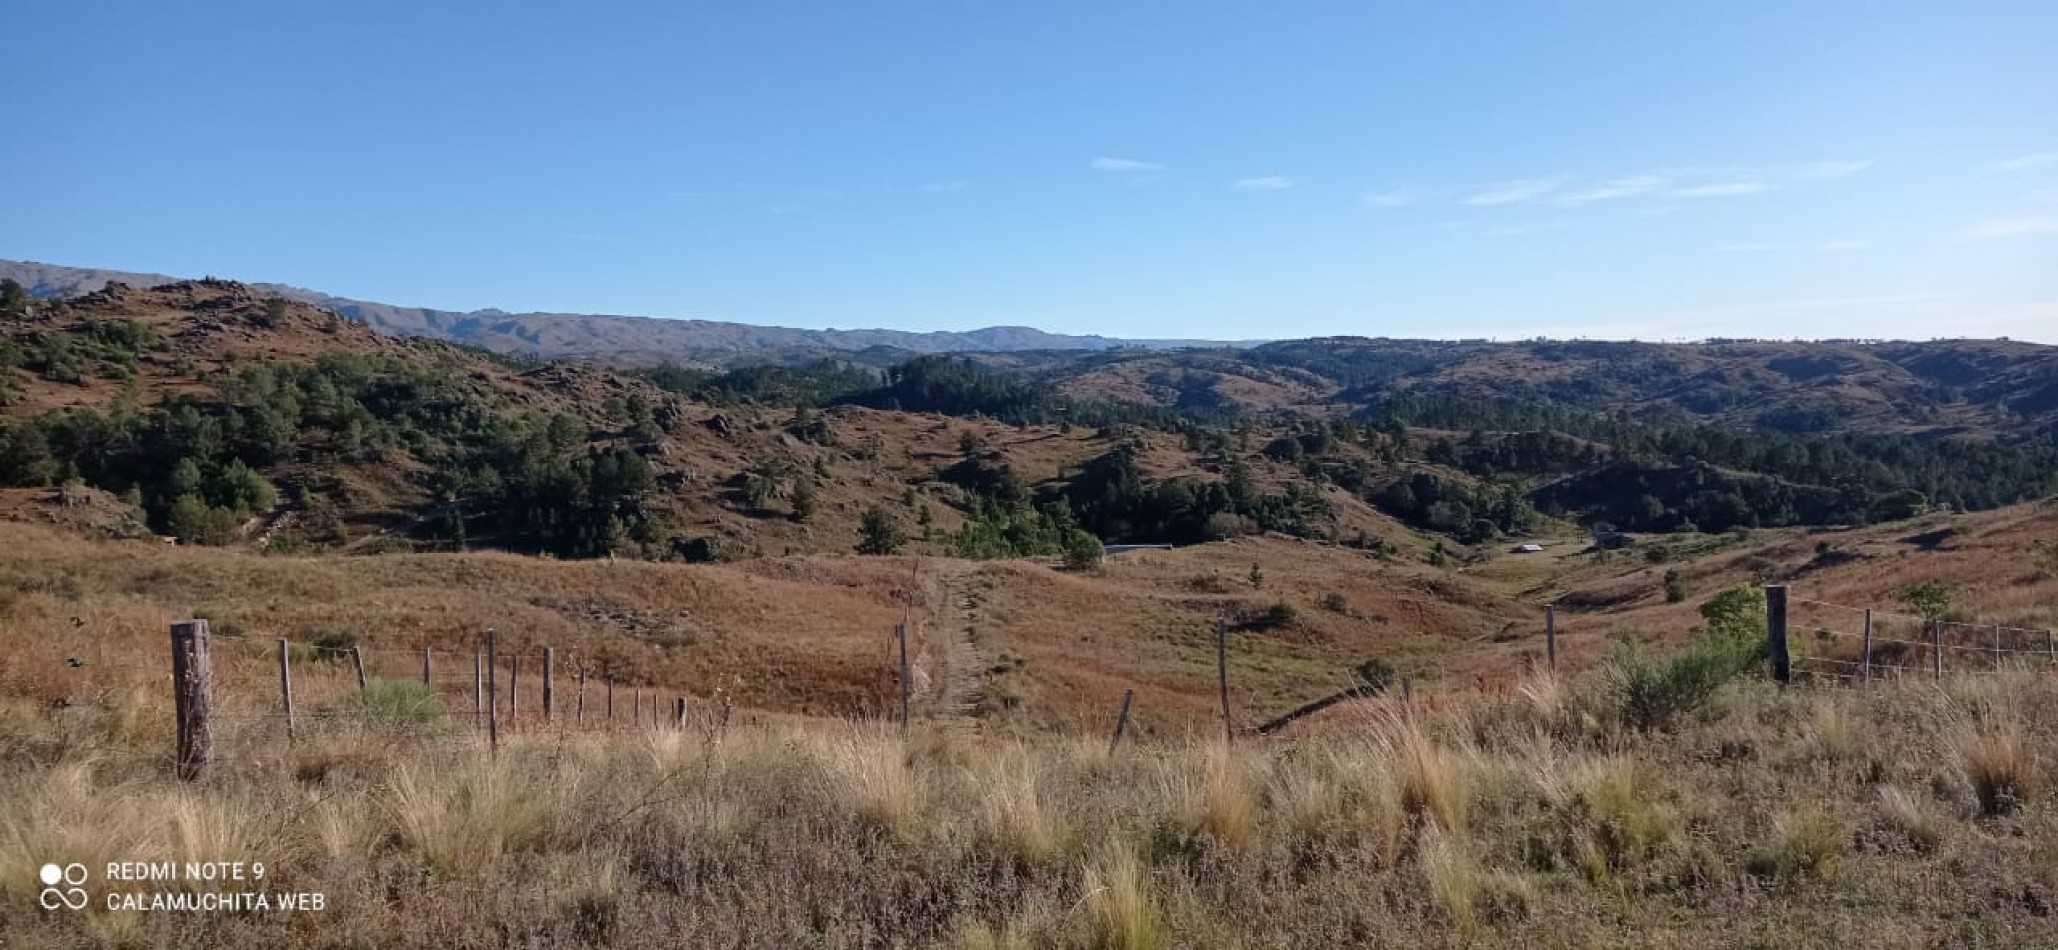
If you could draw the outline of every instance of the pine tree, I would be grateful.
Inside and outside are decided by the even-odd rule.
[[[807,523],[813,518],[819,508],[816,492],[810,479],[797,479],[791,493],[792,519],[800,523]]]
[[[888,555],[896,553],[908,540],[901,524],[882,507],[875,505],[866,510],[862,518],[860,528],[860,539],[856,547],[856,553],[870,555]]]

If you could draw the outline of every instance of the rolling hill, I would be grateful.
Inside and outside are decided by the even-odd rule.
[[[1005,352],[1023,350],[1098,350],[1206,345],[1199,341],[1135,340],[1056,334],[1026,327],[995,327],[966,331],[913,332],[885,329],[798,329],[706,320],[563,313],[512,313],[497,309],[456,312],[367,301],[281,284],[257,283],[256,290],[331,310],[388,334],[447,340],[503,353],[550,359],[580,357],[635,364],[675,363],[714,366],[794,362],[831,355],[865,359],[876,364],[923,353]],[[69,267],[32,262],[0,261],[0,279],[17,280],[38,298],[58,299],[92,293],[113,282],[144,289],[177,282],[182,279],[160,274]]]

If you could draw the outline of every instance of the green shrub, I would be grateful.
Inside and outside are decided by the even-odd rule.
[[[357,646],[357,638],[354,632],[346,629],[335,628],[319,631],[310,638],[309,645],[315,652],[316,658],[327,660],[340,659]]]
[[[1292,604],[1279,600],[1268,606],[1260,616],[1249,625],[1261,629],[1271,629],[1291,625],[1298,618],[1298,611]]]
[[[1089,570],[1099,567],[1104,559],[1105,549],[1098,537],[1083,529],[1072,529],[1066,533],[1062,541],[1064,561],[1067,568],[1073,570]]]
[[[1383,692],[1391,687],[1398,677],[1398,672],[1392,664],[1380,658],[1375,657],[1365,661],[1356,667],[1356,673],[1363,682],[1376,690]]]
[[[382,727],[433,727],[443,723],[443,711],[438,698],[430,687],[412,680],[375,680],[353,696],[351,712],[362,717],[367,724]]]
[[[1749,648],[1705,634],[1681,652],[1668,657],[1652,657],[1633,645],[1625,645],[1610,657],[1608,667],[1618,704],[1618,717],[1624,724],[1638,730],[1661,730],[1670,728],[1679,717],[1702,710],[1722,685],[1755,666],[1763,657],[1763,642]]]
[[[1679,717],[1702,710],[1724,683],[1756,667],[1766,655],[1766,609],[1763,589],[1739,585],[1723,591],[1699,609],[1709,624],[1687,648],[1669,657],[1652,657],[1633,645],[1625,645],[1610,658],[1608,669],[1621,722],[1640,731],[1668,729]]]

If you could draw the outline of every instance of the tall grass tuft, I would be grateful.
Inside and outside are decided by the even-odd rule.
[[[1825,878],[1833,875],[1848,845],[1849,831],[1841,821],[1821,807],[1806,805],[1784,811],[1774,818],[1770,838],[1759,847],[1747,863],[1747,868],[1753,875],[1778,880],[1792,880],[1806,877]]]
[[[1414,721],[1398,724],[1390,742],[1399,776],[1400,807],[1410,816],[1433,820],[1446,831],[1457,832],[1465,828],[1471,795],[1467,764],[1462,755],[1431,740]]]
[[[2034,749],[2018,727],[2007,725],[1981,733],[1970,741],[1962,756],[1962,768],[1977,797],[1982,814],[1993,816],[2005,815],[2016,810],[2036,796],[2043,786],[2043,775]]]
[[[861,821],[885,833],[899,837],[912,836],[918,825],[925,805],[925,791],[920,777],[910,765],[907,745],[897,738],[855,729],[849,734],[819,742],[815,753],[828,772],[836,790],[848,796],[851,809]]]
[[[1170,935],[1162,915],[1150,895],[1145,873],[1135,855],[1126,848],[1115,844],[1102,859],[1086,869],[1084,876],[1084,905],[1088,930],[1088,945],[1096,950],[1156,950],[1170,945]]]
[[[986,825],[989,833],[1021,866],[1033,868],[1049,864],[1063,852],[1066,836],[1060,818],[1052,812],[1038,788],[1036,763],[1027,755],[1019,752],[1002,761],[996,769],[979,776]]]
[[[1231,747],[1212,745],[1207,750],[1197,779],[1189,774],[1180,790],[1186,825],[1194,832],[1208,836],[1229,852],[1241,852],[1257,838],[1259,805],[1248,775],[1249,768],[1241,754]]]

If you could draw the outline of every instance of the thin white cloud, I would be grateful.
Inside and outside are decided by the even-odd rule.
[[[1575,205],[1648,195],[1667,187],[1672,181],[1670,177],[1659,175],[1638,175],[1629,177],[1613,179],[1563,194],[1555,199],[1560,204]]]
[[[1492,206],[1525,203],[1547,196],[1561,187],[1562,181],[1556,178],[1507,181],[1490,185],[1464,198],[1462,204],[1476,206]]]
[[[1264,176],[1240,179],[1232,183],[1232,187],[1246,191],[1274,191],[1285,190],[1293,187],[1294,181],[1290,178],[1279,176]]]
[[[1504,237],[1515,236],[1562,229],[1568,226],[1564,221],[1538,221],[1519,224],[1494,224],[1468,220],[1451,220],[1436,224],[1437,229],[1457,233]]]
[[[1166,167],[1163,163],[1116,157],[1097,157],[1088,164],[1093,170],[1120,173],[1145,173],[1163,171]]]
[[[2058,234],[2058,217],[2030,217],[2026,218],[1995,219],[1977,223],[1966,228],[1958,234],[1961,240],[1985,240],[2053,234]]]
[[[1386,208],[1401,207],[1413,204],[1417,199],[1415,195],[1404,190],[1391,190],[1380,192],[1369,192],[1361,195],[1361,201],[1368,206]]]
[[[1833,161],[1806,163],[1788,166],[1784,170],[1787,175],[1800,179],[1831,179],[1845,177],[1868,168],[1873,163],[1869,161]]]
[[[1765,182],[1756,180],[1742,180],[1695,185],[1672,189],[1665,193],[1668,197],[1689,199],[1697,198],[1743,196],[1764,192],[1770,187]]]
[[[2054,164],[2058,164],[2058,152],[2048,152],[2021,156],[1996,163],[1993,167],[1997,170],[2006,172],[2023,171]]]
[[[1815,242],[1752,242],[1721,245],[1717,249],[1724,253],[1809,252],[1836,252],[1862,249],[1869,246],[1869,242],[1855,239],[1834,239]]]

